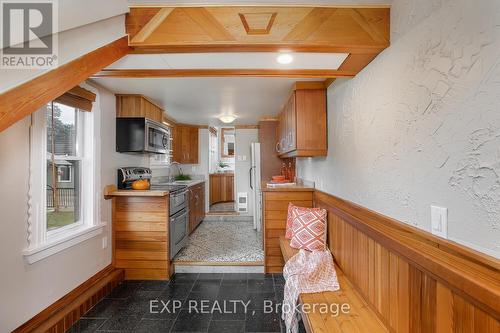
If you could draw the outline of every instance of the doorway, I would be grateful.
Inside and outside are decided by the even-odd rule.
[[[209,214],[222,215],[237,215],[235,204],[235,127],[210,127],[210,142],[209,147],[210,151],[209,184]]]

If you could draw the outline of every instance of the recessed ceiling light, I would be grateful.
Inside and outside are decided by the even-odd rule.
[[[285,53],[281,53],[276,59],[278,63],[283,64],[290,64],[293,60],[293,56],[291,54]]]
[[[224,123],[232,123],[236,118],[236,116],[232,115],[224,115],[219,117],[219,120]]]

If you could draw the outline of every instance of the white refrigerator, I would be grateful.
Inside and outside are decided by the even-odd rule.
[[[262,227],[262,203],[261,184],[260,147],[260,143],[251,143],[251,165],[249,173],[250,173],[250,184],[251,194],[253,201],[253,217],[254,227],[257,231],[261,231]]]

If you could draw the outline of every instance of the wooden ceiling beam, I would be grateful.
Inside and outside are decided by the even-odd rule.
[[[200,53],[223,52],[297,52],[320,53],[333,53],[366,54],[372,54],[375,56],[384,50],[389,45],[383,46],[368,46],[346,45],[312,45],[304,43],[298,44],[260,44],[256,45],[250,44],[216,44],[194,45],[171,45],[157,46],[153,45],[133,46],[130,52],[132,54],[157,54],[180,53]]]
[[[187,8],[180,9],[185,13],[205,31],[214,41],[232,41],[236,39],[226,30],[224,26],[211,15],[205,8],[201,7],[185,7]]]
[[[130,46],[136,47],[134,53],[206,52],[273,52],[277,51],[316,52],[379,53],[389,45],[389,30],[390,8],[368,8],[346,7],[342,8],[287,6],[193,6],[191,7],[165,7],[172,11],[159,25],[156,21],[148,40],[135,38],[149,22],[153,21],[160,15],[156,14],[160,7],[132,7],[126,19],[126,29],[131,38]],[[250,27],[247,17],[254,17],[258,25]],[[270,15],[270,21],[263,20]]]
[[[47,103],[55,99],[82,82],[95,73],[121,58],[129,52],[128,41],[128,37],[123,37],[115,41],[57,68],[39,76],[27,82],[0,94],[0,132],[4,130],[16,122],[36,111]]]
[[[158,13],[155,14],[133,38],[130,43],[143,43],[158,27],[171,13],[175,8],[161,8]]]
[[[323,78],[352,77],[357,73],[351,71],[331,70],[326,69],[314,70],[300,69],[286,70],[264,69],[104,69],[91,76],[94,78],[158,78],[181,77],[277,77],[300,78]]]
[[[285,41],[300,41],[305,40],[319,28],[337,9],[335,8],[313,8],[307,15],[304,19],[299,22],[283,39]]]

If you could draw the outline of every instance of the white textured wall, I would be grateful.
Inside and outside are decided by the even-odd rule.
[[[499,0],[411,1],[394,0],[391,15],[392,45],[352,80],[338,80],[328,91],[329,152],[327,158],[301,159],[298,163],[299,176],[316,182],[318,188],[423,229],[430,231],[430,204],[449,207],[448,234],[449,238],[500,258],[500,4]]]

